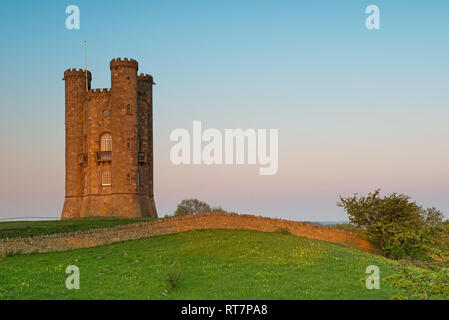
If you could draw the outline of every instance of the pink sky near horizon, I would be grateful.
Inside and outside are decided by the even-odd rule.
[[[279,134],[279,168],[277,174],[272,176],[259,176],[258,171],[259,165],[173,165],[169,158],[169,150],[174,143],[161,136],[157,137],[155,153],[155,196],[159,215],[171,214],[182,199],[194,197],[231,211],[298,220],[330,221],[346,219],[345,213],[335,205],[340,195],[347,196],[357,192],[363,195],[380,187],[383,192],[396,192],[409,194],[414,200],[427,207],[434,206],[448,214],[449,208],[445,190],[449,190],[449,150],[444,139],[434,140],[430,143],[415,140],[407,145],[400,138],[363,144],[364,138],[370,138],[359,133],[358,139],[348,139],[348,132],[336,133],[332,136],[306,138],[284,137],[282,127]],[[10,145],[10,157],[0,159],[1,168],[22,168],[3,171],[0,184],[1,206],[0,218],[15,216],[59,216],[64,199],[64,167],[63,140],[60,136],[59,149],[50,146],[44,153],[39,146],[34,151]],[[31,156],[34,162],[29,162]]]

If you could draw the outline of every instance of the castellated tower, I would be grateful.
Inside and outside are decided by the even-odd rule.
[[[87,217],[157,217],[153,193],[153,145],[152,122],[152,87],[154,83],[151,75],[138,74],[138,61],[118,58],[110,61],[111,79],[111,89],[91,89],[91,72],[83,70],[69,69],[64,72],[65,87],[66,127],[66,175],[65,200],[61,219],[73,219]]]

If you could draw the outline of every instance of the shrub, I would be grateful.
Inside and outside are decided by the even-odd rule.
[[[217,207],[211,208],[210,205],[204,202],[197,199],[186,199],[181,201],[181,202],[177,207],[176,211],[174,212],[174,216],[184,216],[188,215],[204,213],[209,212],[226,212],[225,210],[220,207]]]
[[[407,300],[415,299],[419,300],[436,299],[449,299],[449,252],[444,252],[437,249],[431,249],[436,259],[437,264],[433,263],[430,265],[424,267],[418,268],[404,261],[402,261],[396,266],[397,272],[386,279],[393,287],[401,290],[401,294],[394,297],[394,299]]]
[[[175,216],[182,216],[195,214],[207,212],[210,212],[211,208],[208,204],[197,199],[186,199],[181,201],[181,202],[177,207],[176,211],[174,213]]]
[[[411,200],[409,196],[401,194],[394,193],[388,196],[380,197],[380,190],[376,190],[374,193],[370,193],[366,196],[360,197],[356,194],[350,197],[344,198],[340,196],[340,201],[337,206],[343,207],[348,214],[350,222],[360,228],[362,231],[373,244],[384,252],[388,257],[399,258],[409,257],[417,259],[426,259],[427,246],[433,246],[440,247],[443,241],[444,229],[443,217],[442,213],[434,208],[424,209]]]
[[[169,267],[169,268],[165,277],[165,281],[169,289],[175,289],[180,281],[182,277],[182,272],[180,271],[178,266],[176,262]]]

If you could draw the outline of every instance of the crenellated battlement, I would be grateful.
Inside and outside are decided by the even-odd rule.
[[[111,90],[107,88],[102,88],[100,89],[99,88],[95,89],[89,90],[88,94],[88,98],[93,99],[103,99],[110,98],[111,94]]]
[[[86,74],[86,70],[71,68],[73,69],[67,69],[66,71],[65,69],[63,81],[64,80],[68,78],[85,78]],[[89,80],[91,80],[92,79],[92,75],[90,71],[87,71],[88,79]]]
[[[138,75],[138,81],[148,81],[152,83],[150,84],[155,84],[153,80],[153,78],[150,74],[146,74],[140,73],[142,74]]]
[[[116,59],[112,59],[110,62],[110,68],[111,70],[119,68],[125,68],[138,70],[138,63],[136,60],[132,59],[124,58],[125,59],[117,58]]]

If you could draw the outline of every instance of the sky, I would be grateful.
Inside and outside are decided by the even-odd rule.
[[[383,194],[394,192],[409,194],[420,205],[439,208],[449,219],[449,40],[449,1],[383,1],[379,0],[259,1],[19,1],[3,0],[0,7],[0,70],[0,217],[60,217],[64,198],[64,69],[84,67],[83,41],[87,40],[87,65],[93,75],[92,88],[110,88],[109,60],[119,57],[133,58],[139,62],[139,72],[152,74],[155,80],[153,111],[154,130],[155,200],[159,215],[172,214],[180,200],[193,197],[234,212],[305,221],[339,221],[347,219],[345,212],[336,206],[340,195],[365,194],[380,187]],[[279,129],[279,168],[275,175],[261,177],[258,173],[259,165],[173,165],[168,156],[174,143],[169,140],[170,132],[179,127],[191,131],[194,120],[201,120],[203,128]],[[376,4],[380,10],[380,30],[367,30],[365,7]],[[65,25],[68,5],[77,5],[80,10],[80,30],[68,30]]]

